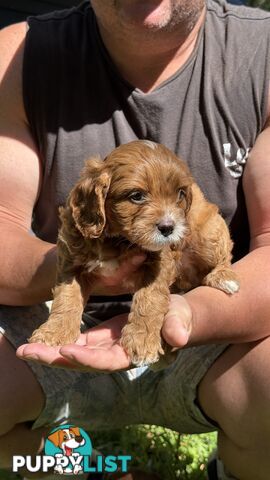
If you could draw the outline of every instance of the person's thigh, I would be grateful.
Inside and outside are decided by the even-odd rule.
[[[205,411],[207,415],[219,424],[222,430],[232,437],[236,435],[235,440],[244,447],[249,443],[251,439],[249,435],[252,430],[255,436],[262,419],[268,432],[270,427],[270,338],[265,339],[257,342],[230,346],[212,365],[202,380],[199,386],[199,400],[203,410]]]
[[[31,421],[38,417],[44,405],[44,395],[42,390],[32,371],[26,363],[16,357],[15,349],[5,337],[0,334],[0,419],[0,436],[11,430],[15,424],[27,421]]]
[[[83,428],[105,428],[109,429],[118,428],[133,423],[140,423],[137,393],[136,383],[131,380],[128,372],[116,372],[112,374],[106,374],[94,372],[82,372],[66,369],[48,367],[35,362],[23,362],[15,357],[15,349],[20,345],[27,342],[33,331],[37,327],[48,318],[49,311],[46,305],[37,305],[29,307],[14,307],[2,306],[0,310],[0,332],[5,336],[3,342],[6,348],[2,356],[7,358],[1,364],[10,366],[5,371],[5,379],[2,375],[5,386],[5,394],[3,388],[3,406],[2,411],[7,421],[2,433],[13,427],[16,423],[32,419],[32,429],[40,427],[52,427],[67,422],[76,424]],[[88,328],[96,324],[96,320],[84,315],[87,319],[84,328]],[[24,391],[21,397],[21,389]],[[11,392],[8,396],[7,391]]]
[[[76,401],[73,391],[73,386],[82,374],[73,371],[43,366],[37,362],[25,362],[17,358],[15,353],[17,347],[27,342],[33,331],[48,318],[49,310],[46,304],[27,307],[17,307],[1,306],[0,315],[1,352],[0,377],[0,416],[3,415],[4,419],[2,434],[17,423],[32,420],[32,428],[48,426],[54,426],[70,419],[71,412],[69,402],[70,397],[75,399],[75,406],[79,411],[81,397]]]
[[[65,422],[71,422],[83,428],[98,429],[111,429],[137,423],[153,423],[187,433],[203,432],[216,429],[215,425],[206,418],[197,404],[197,387],[209,368],[227,347],[223,345],[210,345],[179,350],[176,361],[167,368],[157,371],[149,369],[135,369],[107,374],[92,372],[81,372],[43,366],[34,361],[25,365],[25,370],[33,380],[32,387],[40,385],[44,394],[44,406],[42,410],[42,402],[34,395],[36,407],[23,407],[19,397],[15,401],[14,410],[20,412],[13,422],[20,422],[29,418],[34,419],[33,428],[58,425]],[[16,347],[26,342],[35,328],[48,318],[48,309],[43,304],[30,307],[2,307],[0,313],[0,332],[5,333],[6,338]],[[10,381],[14,396],[20,396],[20,385]],[[84,315],[86,329],[95,324],[94,319]],[[24,391],[24,397],[28,396],[28,386]],[[10,405],[7,401],[6,411],[10,411]],[[29,364],[34,377],[27,370]],[[33,403],[29,390],[29,404]]]
[[[253,343],[230,346],[214,363],[204,377],[199,386],[199,402],[204,412],[220,425],[219,438],[219,454],[226,465],[236,477],[248,479],[264,480],[268,478],[270,467],[269,451],[270,447],[270,337]]]
[[[180,349],[177,353],[176,359],[169,367],[156,371],[147,368],[144,373],[138,377],[134,383],[137,387],[137,396],[140,400],[138,406],[141,423],[156,424],[173,429],[182,433],[202,433],[217,430],[216,424],[207,417],[201,409],[197,400],[198,386],[209,369],[217,359],[227,349],[227,345],[204,345],[202,346]]]

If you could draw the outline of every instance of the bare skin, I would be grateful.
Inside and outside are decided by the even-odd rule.
[[[269,126],[258,138],[245,170],[244,186],[251,232],[251,253],[235,265],[241,281],[240,293],[232,297],[203,286],[182,297],[171,296],[171,305],[163,329],[163,336],[171,345],[179,347],[220,341],[233,343],[208,371],[199,388],[199,399],[206,414],[220,424],[219,443],[221,457],[234,476],[246,480],[268,480],[270,467],[269,450],[270,426],[268,421],[269,415],[269,328],[270,292],[265,279],[269,277],[270,225],[270,196],[268,182],[270,171],[270,151]],[[1,83],[0,96],[0,160],[7,190],[0,192],[2,247],[1,251],[0,302],[12,305],[26,305],[49,298],[55,271],[55,246],[34,238],[27,233],[38,189],[40,175],[38,155],[28,129],[21,98],[21,53],[15,54],[24,39],[25,25],[19,25],[0,32],[0,79]],[[156,87],[183,65],[193,50],[204,15],[203,2],[194,0],[193,23],[188,16],[179,23],[178,33],[170,22],[173,7],[177,4],[187,7],[187,1],[174,1],[169,0],[142,2],[138,0],[101,1],[93,0],[92,3],[98,14],[101,33],[106,47],[123,76],[131,83],[146,92]],[[40,449],[41,442],[37,438],[37,432],[22,429],[19,423],[35,419],[43,407],[44,400],[39,385],[26,365],[14,356],[6,339],[2,343],[5,347],[6,381],[2,401],[6,406],[5,425],[0,442],[0,465],[7,466],[16,441],[23,443],[27,432],[28,444],[33,453]],[[78,344],[57,349],[34,344],[20,347],[18,354],[22,358],[32,358],[50,365],[64,364],[68,368],[108,371],[126,369],[129,365],[129,360],[117,342],[120,328],[125,321],[124,317],[115,317],[104,325],[80,337]],[[18,406],[14,400],[14,389],[21,393],[23,381],[28,382],[28,393],[33,399],[31,405],[20,405],[18,418]],[[119,16],[125,31],[125,42],[119,42],[118,29],[108,27],[108,11],[113,22]],[[133,273],[134,265],[125,266],[111,282],[116,292],[122,278]],[[139,36],[147,47],[137,52],[134,47]],[[101,280],[99,288],[104,291],[109,287]],[[160,27],[166,13],[167,24]],[[11,169],[10,162],[16,167]],[[130,60],[134,54],[134,62]]]

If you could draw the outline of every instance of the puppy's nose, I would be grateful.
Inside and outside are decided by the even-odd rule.
[[[160,221],[157,225],[158,230],[161,232],[164,237],[168,237],[173,232],[175,225],[174,221],[170,219],[165,219]]]

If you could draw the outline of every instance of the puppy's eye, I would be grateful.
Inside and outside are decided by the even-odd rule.
[[[180,188],[178,191],[178,201],[182,201],[186,196],[186,193],[184,189]]]
[[[129,200],[134,203],[139,204],[143,203],[145,201],[146,197],[144,192],[138,191],[132,191],[128,196]]]

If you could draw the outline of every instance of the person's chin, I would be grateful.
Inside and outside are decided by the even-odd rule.
[[[158,29],[166,23],[166,16],[169,14],[162,0],[156,1],[150,0],[152,1],[147,1],[133,2],[128,2],[124,3],[121,9],[121,17],[124,22],[139,28],[150,29]]]

